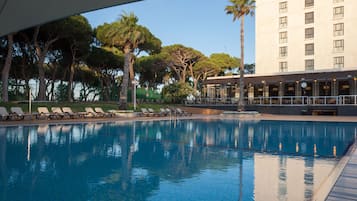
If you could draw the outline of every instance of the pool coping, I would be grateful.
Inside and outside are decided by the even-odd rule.
[[[314,190],[312,201],[325,201],[334,187],[336,183],[340,177],[353,154],[357,147],[356,141],[350,145],[350,146],[348,150],[345,155],[341,158],[337,164],[329,174],[324,180],[318,189]]]

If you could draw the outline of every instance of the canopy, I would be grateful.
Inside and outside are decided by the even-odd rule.
[[[113,6],[138,1],[140,0],[0,0],[0,36],[4,35],[21,30],[34,26],[70,16],[72,15],[94,10]]]

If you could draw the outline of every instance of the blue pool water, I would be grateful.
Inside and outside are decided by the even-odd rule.
[[[354,140],[357,133],[357,125],[349,123],[286,122],[275,121],[243,122],[236,120],[179,120],[181,121],[133,122],[126,122],[45,125],[0,127],[0,201],[47,201],[82,200],[86,201],[107,200],[213,200],[308,200],[315,194]]]

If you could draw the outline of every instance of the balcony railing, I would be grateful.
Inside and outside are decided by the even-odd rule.
[[[353,105],[357,106],[357,95],[342,95],[338,96],[286,96],[264,97],[245,98],[245,103],[249,105]],[[234,105],[238,103],[238,98],[198,98],[194,100],[187,100],[185,104],[190,105],[200,104],[205,105],[203,104],[214,105]]]

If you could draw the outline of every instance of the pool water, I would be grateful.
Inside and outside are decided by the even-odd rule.
[[[96,200],[207,200],[309,200],[317,192],[356,137],[357,125],[350,123],[332,123],[310,122],[266,121],[255,122],[232,120],[180,120],[168,121],[117,122],[0,127],[0,201],[31,200],[35,201]]]

